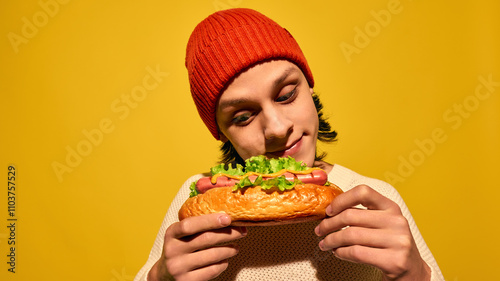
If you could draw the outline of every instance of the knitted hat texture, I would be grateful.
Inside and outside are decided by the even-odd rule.
[[[314,80],[304,55],[296,41],[288,31],[264,15],[254,10],[243,8],[236,8],[217,12],[209,16],[197,25],[191,35],[187,45],[185,63],[188,73],[191,93],[199,114],[207,127],[215,138],[219,140],[219,135],[215,116],[217,100],[224,89],[235,76],[247,68],[260,62],[272,59],[286,59],[296,64],[303,72],[311,88],[314,86]]]

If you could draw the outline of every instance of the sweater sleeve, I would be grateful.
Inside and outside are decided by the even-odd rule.
[[[444,278],[438,265],[435,259],[422,236],[408,208],[399,193],[391,186],[387,183],[383,182],[389,188],[393,190],[390,199],[399,205],[402,213],[408,221],[414,240],[418,248],[420,254],[422,258],[427,264],[431,270],[431,281],[444,281]]]
[[[191,177],[184,183],[172,202],[165,216],[155,240],[152,248],[150,252],[149,257],[146,263],[140,270],[135,277],[134,281],[147,281],[147,277],[149,272],[153,266],[159,259],[162,253],[165,232],[170,225],[178,221],[178,211],[184,202],[189,196],[190,188],[191,183],[197,180],[204,175],[200,174]]]
[[[403,199],[394,187],[387,183],[376,179],[365,177],[339,165],[335,164],[333,169],[329,176],[329,180],[337,185],[346,191],[351,189],[358,185],[363,184],[367,185],[391,200],[398,204],[404,217],[407,219],[412,234],[422,259],[427,263],[431,270],[431,281],[444,281],[444,278],[438,265],[430,250],[424,240],[410,212]]]

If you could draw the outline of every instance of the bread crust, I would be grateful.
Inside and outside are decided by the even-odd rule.
[[[251,187],[234,191],[232,187],[225,187],[213,188],[202,194],[187,199],[179,211],[179,221],[188,217],[214,213],[227,213],[232,219],[232,225],[248,226],[255,225],[272,225],[294,223],[320,219],[325,217],[325,209],[331,202],[334,198],[343,192],[338,186],[331,184],[327,186],[312,184],[298,184],[292,190],[280,191],[276,189],[268,190],[262,190],[260,186]]]

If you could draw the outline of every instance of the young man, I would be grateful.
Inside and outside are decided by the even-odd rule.
[[[313,92],[314,80],[304,55],[291,35],[276,23],[258,12],[247,9],[232,9],[215,13],[200,23],[193,32],[188,43],[186,59],[192,94],[200,116],[214,137],[224,143],[224,160],[237,162],[255,155],[265,155],[270,158],[290,155],[309,166],[320,167],[328,173],[329,180],[343,189],[344,193],[335,199],[326,210],[327,217],[320,222],[303,223],[268,227],[229,227],[230,217],[221,213],[189,218],[178,223],[176,214],[181,205],[188,197],[190,183],[202,176],[197,174],[185,183],[169,208],[147,263],[137,276],[135,280],[209,280],[215,278],[224,280],[444,280],[438,266],[420,234],[406,206],[396,190],[386,183],[359,175],[339,165],[326,163],[316,153],[317,140],[334,140],[335,134],[321,115],[321,106]]]

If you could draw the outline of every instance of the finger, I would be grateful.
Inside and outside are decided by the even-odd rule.
[[[179,276],[177,276],[176,280],[179,281],[201,281],[210,280],[215,278],[220,275],[223,271],[227,269],[228,265],[228,261],[224,260],[206,267],[201,268],[184,274]]]
[[[321,250],[326,251],[342,247],[346,247],[356,245],[367,246],[365,247],[381,248],[383,249],[391,247],[393,243],[390,238],[389,231],[378,229],[369,229],[357,227],[349,227],[343,230],[327,235],[321,242],[320,240],[319,246]]]
[[[368,209],[375,210],[383,210],[391,208],[394,208],[395,203],[382,195],[368,186],[366,185],[358,185],[352,189],[339,195],[332,202],[326,209],[326,214],[329,216],[334,216],[338,214],[344,210],[350,208],[360,205],[362,205]]]
[[[207,249],[184,255],[184,256],[175,258],[167,261],[167,267],[170,274],[176,277],[181,276],[189,272],[216,264],[229,258],[235,256],[238,252],[238,247],[234,245],[227,245],[223,246],[214,247]]]
[[[238,253],[239,249],[237,245],[226,245],[222,246],[219,246],[206,249],[186,255],[191,262],[190,267],[190,271],[211,265],[228,259],[234,256]]]
[[[356,246],[343,247],[335,249],[333,252],[335,256],[341,259],[353,262],[371,265],[376,267],[386,274],[392,275],[394,277],[399,275],[403,272],[410,266],[412,262],[409,256],[400,251],[381,249],[355,245]]]
[[[336,215],[335,216],[323,219],[320,224],[316,227],[315,232],[318,236],[322,236],[332,232],[340,230],[348,226],[357,226],[369,228],[380,228],[382,226],[387,224],[387,216],[384,212],[377,210],[367,210],[355,208],[349,208]]]
[[[203,249],[211,247],[215,245],[224,243],[228,242],[245,237],[247,232],[246,228],[242,227],[225,227],[225,228],[207,231],[183,238],[179,240],[180,246],[184,248],[186,252],[192,252]]]
[[[228,226],[231,222],[231,218],[227,214],[221,213],[217,213],[213,214],[209,214],[200,216],[190,217],[183,220],[179,222],[173,224],[167,231],[166,235],[175,238],[179,238],[191,235],[205,231],[209,230],[222,228]]]

